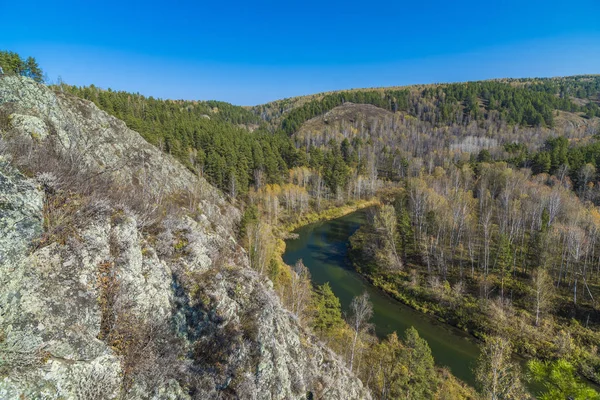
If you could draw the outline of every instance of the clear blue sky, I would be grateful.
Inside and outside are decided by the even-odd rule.
[[[163,98],[216,99],[243,105],[252,105],[286,97],[338,89],[473,80],[503,77],[553,76],[600,72],[600,0],[552,1],[500,1],[397,0],[347,1],[194,1],[35,1],[1,0],[0,48],[35,56],[52,81],[61,76],[65,82],[78,85],[94,84],[101,87],[138,92]]]

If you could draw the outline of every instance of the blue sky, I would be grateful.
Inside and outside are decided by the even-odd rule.
[[[25,2],[0,0],[0,9],[4,17],[0,26],[0,48],[34,56],[53,81],[60,76],[66,83],[132,91],[163,98],[216,99],[243,105],[253,105],[276,99],[337,89],[473,80],[504,77],[556,76],[600,72],[600,0],[554,1],[437,1],[294,1],[205,2],[201,1],[85,1]]]

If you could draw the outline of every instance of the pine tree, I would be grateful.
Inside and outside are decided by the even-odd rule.
[[[314,331],[323,336],[329,336],[336,330],[344,326],[344,321],[342,317],[341,306],[340,302],[333,292],[328,282],[325,283],[325,284],[318,286],[314,292],[313,299],[313,306],[315,311],[313,320],[312,322]]]
[[[540,400],[568,399],[575,400],[600,400],[600,394],[576,377],[576,372],[574,366],[564,359],[560,359],[553,362],[544,362],[537,360],[532,360],[528,362],[527,366],[533,381],[544,386],[546,390],[538,395]]]
[[[24,75],[31,78],[40,83],[43,82],[43,73],[36,60],[32,57],[28,57],[24,64]]]
[[[435,366],[434,359],[427,341],[420,337],[417,331],[413,326],[405,331],[406,361],[407,371],[409,379],[406,388],[407,398],[412,399],[431,399],[435,393],[438,382]]]

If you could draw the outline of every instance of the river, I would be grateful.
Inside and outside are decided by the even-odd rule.
[[[374,311],[372,320],[377,336],[381,338],[395,331],[402,337],[407,328],[414,326],[422,337],[428,342],[437,365],[448,367],[454,375],[474,386],[475,381],[472,369],[478,359],[479,351],[472,337],[456,328],[439,322],[433,317],[419,312],[393,299],[369,283],[354,270],[348,258],[348,239],[366,220],[366,211],[362,210],[334,220],[315,223],[302,227],[295,231],[300,237],[286,241],[286,251],[283,258],[286,263],[292,265],[300,258],[310,271],[313,283],[319,285],[329,282],[333,291],[340,300],[343,311],[347,311],[353,297],[360,295],[366,290],[370,296]]]

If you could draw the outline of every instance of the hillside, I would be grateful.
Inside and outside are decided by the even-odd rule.
[[[0,79],[0,118],[2,165],[0,308],[0,396],[36,396],[44,391],[63,397],[186,398],[388,398],[411,392],[426,398],[476,398],[475,391],[435,365],[428,345],[415,330],[377,338],[366,319],[358,323],[358,309],[344,310],[329,285],[317,286],[301,261],[290,267],[282,262],[283,240],[291,228],[375,204],[367,221],[349,241],[354,267],[374,286],[414,308],[456,326],[476,337],[484,353],[499,350],[514,383],[514,398],[527,398],[519,368],[509,359],[512,351],[551,368],[565,366],[574,387],[580,387],[575,373],[600,383],[600,359],[596,348],[600,333],[600,234],[600,140],[600,76],[518,79],[340,91],[289,99],[249,108],[213,101],[164,100],[94,87],[48,86],[15,75],[31,74],[22,59],[16,71]],[[473,367],[480,393],[489,393],[489,356]],[[91,375],[101,376],[94,388],[85,385]]]
[[[319,94],[282,100],[253,108],[251,112],[245,108],[214,102],[166,101],[93,87],[83,88],[62,85],[60,89],[95,102],[98,107],[124,120],[130,128],[138,130],[146,140],[175,157],[191,170],[206,177],[212,184],[234,196],[246,197],[253,186],[268,184],[282,185],[288,181],[286,170],[304,167],[335,171],[325,179],[325,197],[337,196],[337,186],[359,185],[343,167],[366,174],[366,170],[375,168],[388,179],[397,179],[400,159],[421,158],[433,151],[441,154],[427,163],[441,167],[446,156],[468,160],[471,155],[486,148],[496,158],[505,158],[504,145],[521,142],[532,152],[538,150],[547,138],[562,134],[577,142],[588,142],[598,128],[600,77],[593,75],[560,78],[530,79],[511,79],[451,84],[422,85],[394,88],[360,89]],[[348,135],[350,125],[361,141],[352,143],[352,151],[366,155],[357,163],[346,155],[343,166],[334,151]],[[356,116],[346,109],[333,125],[338,126],[344,120],[344,132],[332,133],[333,126],[321,130],[316,121],[328,113],[338,114],[345,103],[359,104]],[[359,109],[368,105],[387,111],[366,119]],[[313,144],[325,153],[314,157],[310,155]],[[336,138],[336,146],[330,146],[330,138]]]
[[[250,267],[248,255],[235,241],[241,212],[226,201],[219,191],[144,140],[121,121],[98,109],[94,104],[20,77],[1,77],[0,82],[0,128],[2,132],[0,164],[0,356],[0,398],[97,399],[128,398],[247,398],[276,399],[312,396],[342,399],[371,397],[359,381],[336,356],[300,325],[296,317],[283,308],[269,282]]]
[[[599,103],[600,75],[583,75],[569,77],[517,79],[501,79],[462,83],[417,85],[398,87],[341,90],[279,100],[254,107],[254,113],[275,126],[280,126],[289,133],[293,133],[298,124],[346,102],[351,102],[376,105],[393,111],[401,110],[410,112],[413,116],[421,117],[419,107],[428,106],[433,108],[438,123],[456,122],[463,119],[451,113],[460,109],[464,114],[476,119],[486,118],[489,111],[498,110],[509,123],[552,126],[552,118],[545,114],[547,108],[583,113],[588,117],[600,116]],[[524,112],[528,106],[532,107],[528,115],[518,114]]]

